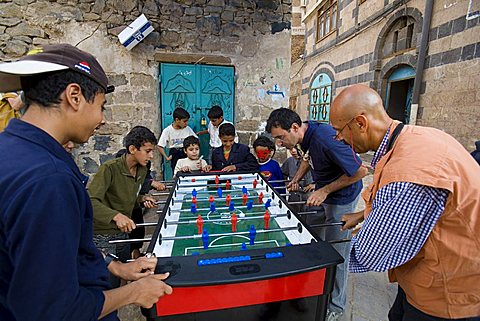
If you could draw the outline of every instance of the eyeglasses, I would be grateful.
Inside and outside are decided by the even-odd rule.
[[[350,128],[348,125],[349,125],[349,123],[353,121],[357,116],[354,117],[347,122],[339,131],[338,129],[338,132],[334,137],[335,140],[339,140],[339,137],[345,128],[346,127],[348,126]]]
[[[273,137],[274,140],[285,141],[285,138],[286,134],[282,134],[284,135],[281,135]],[[289,129],[288,128],[287,133],[290,133],[291,129]]]

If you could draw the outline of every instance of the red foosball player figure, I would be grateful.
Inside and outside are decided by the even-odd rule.
[[[229,190],[231,186],[231,185],[230,181],[227,181],[226,184],[226,190]]]
[[[214,197],[211,195],[210,194],[209,201],[210,204],[214,202]]]
[[[242,204],[245,206],[247,202],[248,198],[247,194],[243,194],[242,199]]]
[[[192,203],[196,205],[197,205],[197,198],[196,197],[192,197]]]
[[[201,215],[198,215],[196,222],[198,229],[198,234],[202,234],[203,229],[204,221]]]
[[[263,192],[260,192],[258,199],[258,203],[260,204],[264,203],[263,202],[264,195]]]
[[[219,177],[217,174],[215,178],[215,182],[218,186],[220,179],[219,181]]]
[[[231,196],[229,193],[226,197],[226,206],[229,206],[231,201]]]
[[[237,230],[237,226],[238,218],[235,212],[234,212],[231,217],[232,228],[232,232],[236,232]]]
[[[270,215],[268,210],[266,210],[264,216],[264,227],[265,229],[269,229],[269,225]]]
[[[255,189],[258,183],[259,182],[255,179],[254,178],[253,185],[254,190]]]

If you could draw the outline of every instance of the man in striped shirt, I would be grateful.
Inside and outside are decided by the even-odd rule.
[[[371,164],[375,170],[373,183],[362,195],[366,202],[366,210],[342,217],[346,222],[344,229],[352,228],[365,219],[364,223],[358,234],[352,238],[349,267],[351,272],[389,271],[390,280],[399,282],[397,298],[389,314],[389,320],[480,320],[480,274],[479,243],[480,222],[477,217],[480,210],[480,184],[476,178],[480,176],[480,170],[466,150],[451,136],[437,129],[414,126],[403,126],[388,116],[377,93],[368,87],[361,85],[354,85],[342,91],[334,100],[329,118],[338,138],[350,145],[357,153],[364,153],[370,150],[376,151]]]

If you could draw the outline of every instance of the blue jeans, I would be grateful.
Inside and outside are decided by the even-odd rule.
[[[344,312],[346,304],[347,279],[348,275],[348,265],[350,246],[350,242],[345,242],[343,243],[333,244],[333,246],[341,256],[345,259],[344,263],[337,265],[336,274],[333,291],[328,306],[328,310],[335,312]],[[317,218],[321,219],[324,214],[325,217],[325,223],[331,223],[340,222],[343,215],[354,212],[360,196],[357,197],[353,202],[343,205],[321,204],[318,208],[314,208],[318,211]],[[314,228],[314,230],[320,237],[326,241],[330,241],[351,238],[351,230],[341,231],[339,226],[330,226],[332,227]],[[316,224],[314,217],[310,218],[310,217],[309,224]]]

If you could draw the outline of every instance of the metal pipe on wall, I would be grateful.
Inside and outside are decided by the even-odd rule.
[[[417,63],[416,74],[414,82],[409,124],[415,125],[417,120],[418,106],[419,99],[421,86],[423,78],[424,67],[425,63],[428,44],[429,40],[429,36],[431,20],[433,8],[434,0],[427,0],[425,6],[424,16],[423,20],[422,31],[422,37],[418,56]]]

